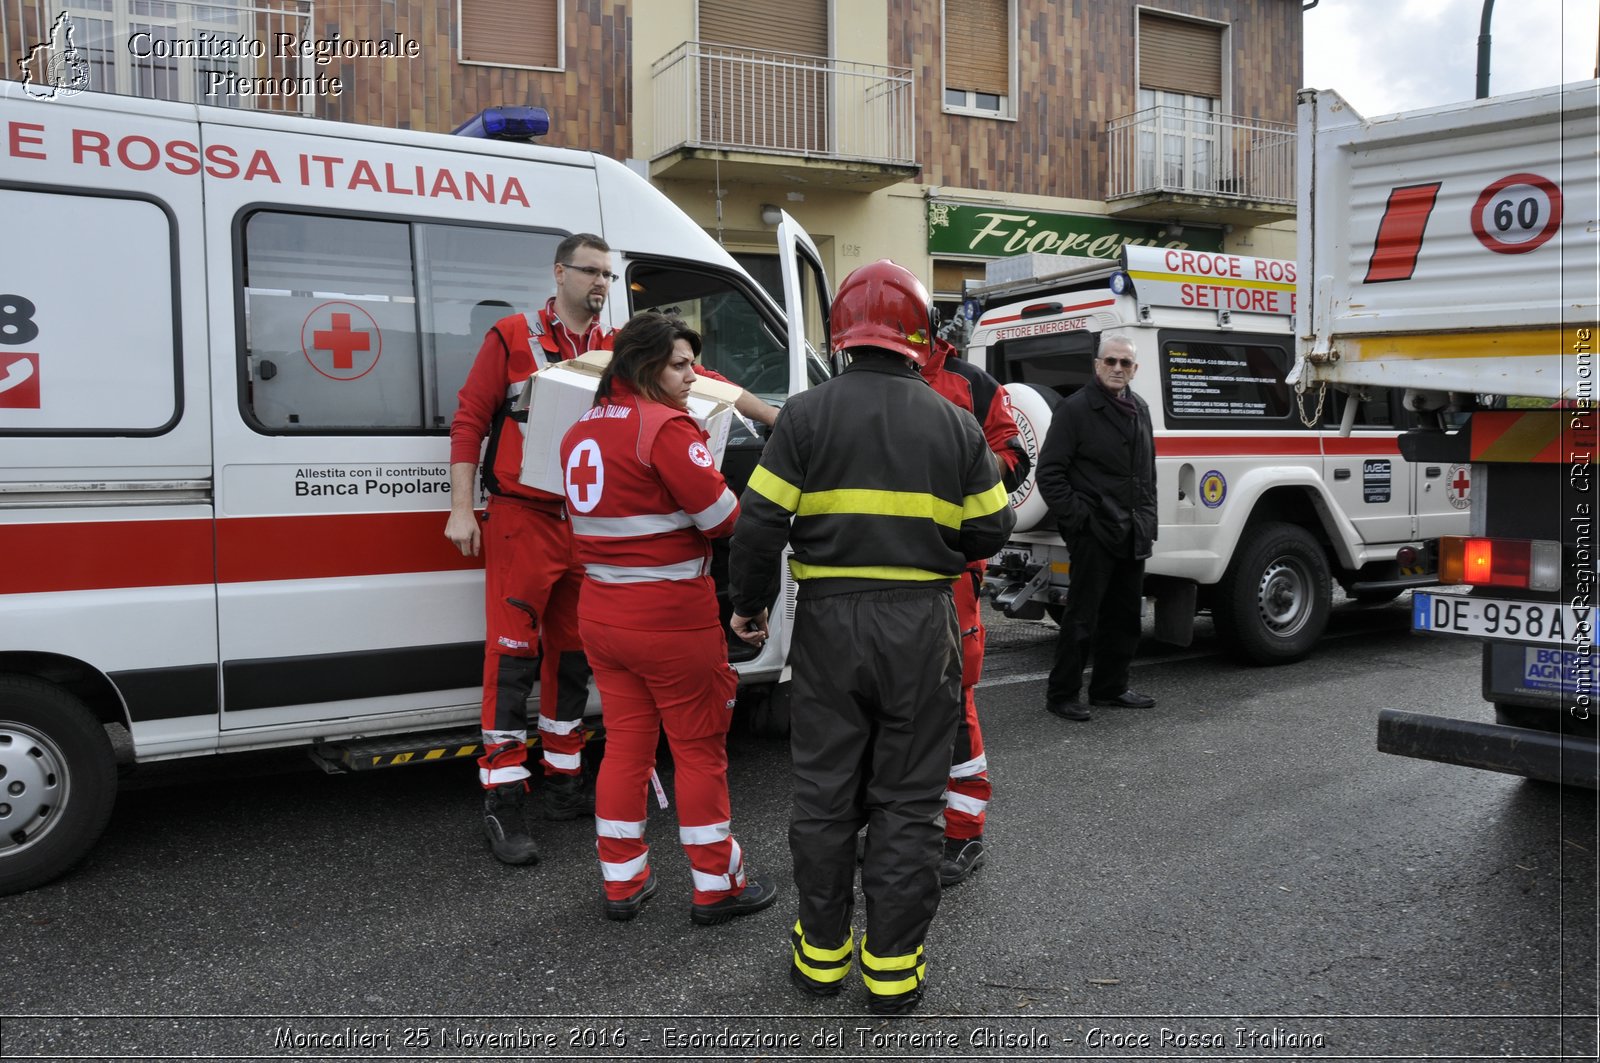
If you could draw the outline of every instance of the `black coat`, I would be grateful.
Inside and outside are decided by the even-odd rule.
[[[1156,483],[1152,421],[1147,403],[1130,389],[1127,393],[1137,406],[1137,419],[1129,418],[1096,383],[1081,388],[1057,405],[1040,454],[1037,481],[1065,542],[1091,534],[1115,555],[1140,559],[1150,557],[1157,534]]]

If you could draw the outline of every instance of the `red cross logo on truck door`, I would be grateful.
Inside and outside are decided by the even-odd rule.
[[[591,439],[585,439],[578,443],[568,457],[565,468],[565,492],[570,506],[575,511],[586,514],[592,511],[599,503],[604,484],[604,469],[597,444]]]
[[[1452,507],[1459,510],[1468,508],[1470,504],[1470,465],[1454,464],[1449,467],[1448,476],[1445,483],[1447,500]]]
[[[306,317],[301,330],[302,349],[309,364],[320,374],[334,380],[346,381],[358,379],[371,371],[376,365],[382,351],[382,336],[376,322],[366,310],[355,304],[347,302],[329,302],[318,306]]]

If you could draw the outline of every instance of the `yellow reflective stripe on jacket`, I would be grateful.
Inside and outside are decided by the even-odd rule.
[[[980,494],[966,496],[960,512],[962,520],[971,520],[997,512],[1009,505],[1009,496],[1001,483],[997,482],[992,488]]]
[[[852,578],[859,579],[926,582],[939,581],[952,582],[958,577],[954,575],[907,567],[885,566],[831,566],[807,564],[791,559],[791,573],[796,580],[824,578]]]
[[[748,481],[747,486],[788,512],[794,513],[800,504],[802,494],[799,488],[776,476],[763,466],[758,465],[752,473]]]
[[[960,528],[964,508],[927,493],[861,489],[836,489],[805,493],[800,499],[796,516],[851,515],[904,517],[930,519],[945,527]]]

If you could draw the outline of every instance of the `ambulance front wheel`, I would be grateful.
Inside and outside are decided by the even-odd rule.
[[[116,769],[114,751],[101,723],[75,698],[57,686],[29,677],[0,677],[0,895],[8,895],[38,886],[64,873],[86,855],[107,825],[116,795]]]
[[[1249,663],[1266,665],[1292,662],[1309,653],[1326,629],[1331,608],[1332,586],[1329,566],[1321,544],[1305,529],[1292,523],[1270,522],[1249,528],[1215,594],[1213,613],[1218,639],[1235,656]]]

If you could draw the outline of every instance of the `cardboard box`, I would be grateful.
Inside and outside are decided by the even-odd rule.
[[[563,471],[560,460],[560,444],[567,431],[592,407],[600,376],[610,359],[610,352],[590,352],[575,359],[564,361],[537,372],[527,383],[513,410],[528,412],[524,430],[524,453],[520,479],[523,484],[558,495],[564,494]],[[701,377],[690,390],[689,411],[708,434],[708,446],[719,470],[735,414],[733,404],[741,388]]]

